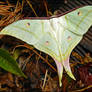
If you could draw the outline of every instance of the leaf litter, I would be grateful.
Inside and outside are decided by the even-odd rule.
[[[20,67],[28,78],[26,80],[25,78],[16,76],[0,68],[0,91],[11,92],[30,92],[28,91],[35,92],[76,92],[81,92],[87,90],[91,90],[92,86],[92,81],[89,82],[89,79],[92,80],[92,59],[90,54],[89,53],[85,53],[85,56],[83,57],[79,54],[75,52],[72,52],[72,56],[76,58],[77,59],[71,59],[70,61],[72,70],[76,78],[76,81],[75,81],[70,78],[64,73],[62,82],[63,84],[61,89],[59,86],[58,81],[58,77],[57,73],[56,66],[52,58],[44,53],[41,52],[35,49],[34,47],[30,46],[23,42],[18,39],[12,38],[14,37],[4,36],[0,36],[0,48],[2,48],[7,49],[10,53],[16,60],[18,63]],[[20,19],[22,19],[25,17],[29,17],[34,16],[32,17],[41,16],[50,16],[54,14],[51,11],[50,6],[47,1],[48,0],[15,0],[14,2],[11,0],[7,0],[4,2],[5,1],[0,1],[0,30],[6,26]],[[67,2],[69,1],[65,0],[65,3],[69,3]]]

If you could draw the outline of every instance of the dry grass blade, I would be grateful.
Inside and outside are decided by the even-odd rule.
[[[48,70],[46,70],[45,76],[42,88],[42,91],[44,89],[47,77],[48,73]]]
[[[92,88],[92,85],[90,85],[86,87],[85,88],[73,91],[70,92],[82,92],[90,88]]]
[[[0,0],[0,4],[5,4],[5,2],[1,2]]]
[[[21,11],[22,13],[24,5],[25,1],[26,0],[22,0]]]
[[[0,21],[0,27],[2,27],[6,26],[11,23],[17,20],[18,20],[24,16],[20,13],[22,7],[20,3],[18,1],[16,5],[11,5],[7,0],[7,4],[5,6],[4,4],[0,5],[0,16],[2,17]],[[15,6],[16,6],[16,7],[15,8]],[[14,9],[14,10],[13,11],[13,9]]]
[[[43,0],[46,11],[48,17],[49,15],[48,7],[46,6],[48,6],[46,0]]]
[[[7,16],[5,15],[9,16],[11,14],[11,10],[10,12],[11,8],[16,7],[13,5],[8,5],[10,6],[6,5],[0,5],[0,15],[2,15]]]
[[[19,11],[21,7],[19,0],[18,0],[15,8],[14,13],[15,13]]]
[[[57,72],[57,71],[47,60],[43,57],[35,50],[28,45],[26,44],[22,45],[20,45],[16,46],[13,50],[13,54],[15,50],[15,49],[19,47],[25,47],[31,50],[37,55],[50,66],[53,70]]]
[[[26,1],[31,8],[34,13],[37,18],[38,16],[32,5],[29,0],[26,0]]]

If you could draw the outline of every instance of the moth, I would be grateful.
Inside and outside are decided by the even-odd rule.
[[[0,35],[9,35],[17,38],[25,42],[30,45],[32,45],[39,50],[51,56],[55,61],[57,68],[59,79],[59,83],[61,87],[62,83],[61,81],[62,79],[63,69],[65,69],[65,70],[69,76],[73,79],[75,79],[75,78],[72,73],[69,63],[69,61],[70,55],[72,51],[75,47],[81,40],[83,37],[83,36],[88,30],[91,27],[92,23],[92,6],[85,6],[80,8],[79,8],[67,13],[63,15],[62,14],[58,16],[58,15],[50,17],[42,18],[43,17],[27,19],[17,21],[9,25],[2,30],[1,29]]]

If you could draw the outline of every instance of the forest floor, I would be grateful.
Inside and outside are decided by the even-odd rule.
[[[38,50],[34,48],[29,46],[29,45],[22,41],[13,37],[7,36],[0,36],[0,48],[4,48],[4,49],[8,50],[13,57],[16,57],[16,61],[17,61],[20,67],[24,73],[28,78],[26,79],[22,77],[19,77],[15,75],[0,68],[0,91],[3,92],[91,92],[92,88],[92,57],[90,52],[85,52],[84,56],[82,56],[78,53],[75,51],[72,52],[71,57],[74,57],[74,59],[70,59],[70,63],[72,71],[76,79],[76,81],[71,79],[66,73],[64,70],[62,82],[62,87],[59,87],[58,79],[57,70],[54,60],[48,55],[39,51]],[[55,9],[55,5],[49,1],[49,2],[45,0],[4,0],[0,0],[0,30],[1,30],[8,25],[18,20],[23,19],[26,17],[38,17],[51,16],[55,13],[63,13],[59,11],[58,10],[58,4],[56,8]],[[68,0],[61,0],[62,5],[67,4],[68,2]],[[56,0],[52,0],[54,1]]]

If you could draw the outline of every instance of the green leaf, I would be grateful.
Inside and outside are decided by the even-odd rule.
[[[19,67],[18,68],[18,64],[9,53],[10,52],[8,52],[5,50],[0,48],[0,67],[10,72],[19,76],[22,76],[26,78],[26,77]]]

